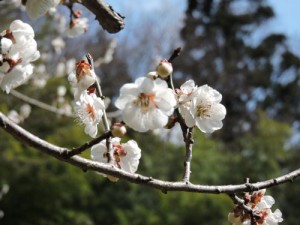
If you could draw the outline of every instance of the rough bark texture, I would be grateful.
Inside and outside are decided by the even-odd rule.
[[[102,27],[102,28],[110,33],[116,33],[120,31],[124,28],[125,25],[124,20],[125,17],[114,11],[112,7],[101,0],[82,0],[81,3],[83,5],[93,13],[95,14],[96,18],[96,19]]]

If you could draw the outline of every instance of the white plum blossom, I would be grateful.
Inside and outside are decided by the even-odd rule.
[[[188,127],[192,127],[196,125],[202,132],[207,133],[211,133],[223,127],[222,121],[225,117],[226,113],[226,108],[221,104],[222,96],[219,92],[212,88],[207,85],[197,87],[194,82],[195,81],[189,80],[182,85],[180,89],[177,90],[179,104],[179,108],[183,118],[184,118],[185,122]]]
[[[0,78],[1,84],[1,88],[7,93],[9,93],[11,89],[13,89],[24,83],[29,79],[33,72],[33,66],[30,64],[28,64],[24,65],[20,64],[15,66],[14,67],[11,71],[10,71],[7,73],[3,73],[2,79]],[[1,71],[0,73],[0,77],[1,77]]]
[[[244,197],[244,201],[247,202],[246,205],[247,207],[251,208],[256,217],[254,217],[254,221],[256,225],[277,225],[283,221],[281,211],[277,208],[273,213],[271,208],[275,202],[274,198],[272,196],[264,195],[266,190],[264,189],[262,190],[253,192],[252,195],[246,193]],[[235,204],[233,211],[228,214],[228,220],[231,224],[236,225],[251,225],[251,216],[246,212],[245,212],[243,208]]]
[[[27,0],[25,5],[28,16],[32,19],[36,19],[41,16],[47,13],[50,9],[55,7],[59,4],[61,0]]]
[[[97,134],[98,130],[98,125],[103,115],[103,110],[105,110],[105,106],[103,100],[95,95],[93,94],[88,94],[86,90],[80,97],[80,99],[76,102],[75,111],[80,120],[85,126],[84,132],[94,138]]]
[[[58,38],[53,39],[51,42],[52,45],[56,53],[56,54],[60,54],[65,47],[65,45],[66,45],[64,40],[60,37],[56,37]]]
[[[91,65],[85,61],[83,60],[82,60],[77,63],[76,64],[76,72],[71,72],[69,75],[68,79],[74,89],[74,96],[75,100],[78,100],[79,99],[81,94],[86,90],[93,84],[95,83],[96,79],[96,75],[93,69],[91,69]]]
[[[13,110],[9,111],[8,116],[8,118],[12,120],[14,122],[18,124],[24,122],[25,119],[28,118],[31,112],[31,106],[27,104],[25,104],[20,107],[20,111],[19,113],[15,110]]]
[[[1,44],[0,65],[0,86],[5,92],[9,93],[11,89],[15,88],[24,83],[30,78],[33,72],[33,67],[30,63],[36,60],[40,57],[40,53],[37,49],[37,44],[34,38],[34,32],[31,26],[19,20],[16,20],[11,23],[10,28],[2,32]]]
[[[162,128],[167,124],[169,116],[172,114],[177,103],[175,95],[172,89],[168,88],[167,82],[159,78],[154,80],[147,77],[141,77],[136,80],[135,83],[130,83],[123,85],[120,91],[120,95],[115,103],[116,107],[122,110],[122,117],[124,122],[130,127],[137,131],[141,132],[145,132],[149,130],[153,130],[157,128]]]
[[[133,140],[129,140],[128,142],[124,143],[120,143],[121,139],[117,137],[111,139],[111,145],[113,149],[113,157],[112,161],[113,165],[120,169],[124,170],[127,172],[131,173],[135,173],[137,170],[141,156],[141,149],[138,147],[137,143]],[[104,140],[99,143],[95,145],[91,148],[91,159],[102,163],[108,163],[108,151],[106,143],[106,140]]]
[[[71,24],[70,22],[69,29],[68,28],[67,33],[68,37],[72,37],[72,38],[82,34],[86,32],[87,32],[88,28],[88,19],[84,17],[85,18],[78,18],[72,19]]]

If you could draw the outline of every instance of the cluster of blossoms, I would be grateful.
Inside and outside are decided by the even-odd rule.
[[[68,78],[70,82],[74,89],[74,95],[76,103],[75,104],[75,109],[76,113],[80,120],[85,126],[85,133],[89,135],[94,138],[97,134],[98,130],[98,125],[101,121],[103,114],[103,110],[105,110],[105,105],[102,99],[96,95],[94,86],[92,87],[96,80],[96,75],[90,64],[83,60],[76,64],[76,71],[71,73]]]
[[[125,143],[120,143],[121,139],[117,137],[111,139],[112,152],[112,156],[111,163],[118,168],[128,172],[131,173],[135,173],[138,167],[139,161],[141,157],[141,150],[138,146],[136,142],[133,140],[131,140]],[[91,148],[91,159],[102,163],[108,163],[109,159],[109,151],[107,147],[107,143],[105,139],[103,141],[95,145]],[[118,179],[114,177],[110,176],[106,176],[112,181],[117,181]],[[105,176],[107,175],[102,175]]]
[[[222,96],[219,92],[212,88],[207,85],[203,85],[199,87],[196,86],[193,80],[189,80],[183,84],[180,88],[176,90],[178,97],[179,106],[180,112],[185,121],[185,122],[188,127],[192,127],[196,125],[202,132],[207,133],[211,133],[216,130],[221,129],[223,125],[222,121],[225,117],[226,113],[226,108],[221,104]]]
[[[0,85],[3,90],[9,93],[11,89],[15,88],[20,85],[24,83],[29,79],[33,72],[33,67],[30,63],[36,60],[40,57],[40,53],[37,49],[37,44],[34,38],[34,31],[30,25],[19,20],[16,20],[11,23],[10,27],[2,32],[0,36]]]
[[[23,4],[25,5],[28,16],[32,19],[36,19],[50,11],[55,11],[57,5],[61,3],[63,3],[63,1],[59,0],[25,0]],[[88,28],[88,19],[86,18],[82,18],[81,15],[81,11],[79,10],[75,10],[73,11],[70,7],[71,13],[71,20],[69,24],[69,26],[66,33],[67,33],[68,37],[73,37],[77,36],[86,32]]]
[[[25,104],[20,107],[20,111],[18,112],[15,110],[11,110],[8,114],[8,118],[9,118],[13,121],[18,124],[24,122],[24,120],[30,116],[31,110],[31,106],[29,104]]]
[[[276,225],[283,221],[281,211],[277,208],[273,213],[271,210],[272,205],[276,202],[272,196],[264,195],[266,190],[265,189],[253,192],[253,194],[251,195],[247,193],[244,195],[244,199],[245,205],[251,209],[254,215],[251,215],[244,210],[241,206],[235,204],[233,211],[229,213],[228,217],[228,221],[234,225]]]
[[[222,97],[220,93],[207,85],[204,85],[199,87],[195,86],[194,81],[190,80],[183,84],[180,88],[175,91],[169,88],[167,82],[163,79],[170,75],[172,68],[170,62],[162,61],[154,72],[150,72],[146,77],[138,78],[134,83],[124,84],[120,91],[120,96],[115,102],[116,107],[122,110],[122,119],[127,125],[137,131],[142,132],[158,128],[162,128],[167,125],[169,118],[177,106],[187,126],[192,127],[197,126],[203,133],[211,133],[216,130],[220,129],[223,125],[222,121],[226,114],[226,110],[224,106],[220,104]]]

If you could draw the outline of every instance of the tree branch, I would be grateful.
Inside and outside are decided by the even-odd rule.
[[[145,185],[165,192],[170,191],[179,191],[203,193],[212,193],[216,194],[225,193],[249,192],[254,190],[258,190],[275,186],[292,181],[300,176],[300,168],[282,176],[272,179],[255,183],[249,183],[233,185],[221,185],[217,186],[205,185],[198,185],[182,182],[172,182],[155,179],[138,174],[132,174],[114,167],[111,165],[93,161],[76,155],[71,157],[66,157],[66,152],[71,151],[66,148],[59,147],[43,140],[25,130],[7,118],[4,114],[0,112],[0,127],[5,131],[10,134],[23,143],[35,148],[42,152],[80,168],[84,171],[90,170],[91,171],[95,171],[123,179],[133,183]]]
[[[191,169],[192,152],[193,142],[194,144],[193,137],[193,128],[187,128],[186,130],[184,139],[186,147],[186,152],[184,164],[185,171],[184,174],[184,179],[183,177],[184,182],[188,183],[190,179]]]
[[[109,138],[111,136],[111,132],[109,131],[107,132],[106,132],[100,136],[86,143],[79,147],[75,148],[74,148],[70,151],[66,151],[65,154],[66,157],[71,157],[75,155],[81,154],[82,152],[96,144],[97,144],[103,140]]]
[[[93,13],[95,14],[96,18],[101,26],[102,26],[102,28],[110,33],[116,33],[123,29],[125,25],[124,20],[125,17],[122,16],[118,13],[114,11],[112,7],[101,0],[80,0],[82,1],[77,1],[77,2],[82,4],[83,5]]]
[[[15,90],[11,90],[10,93],[10,94],[19,99],[25,102],[38,107],[45,110],[55,113],[62,116],[70,117],[74,117],[74,115],[72,114],[68,114],[64,112],[58,108],[57,108],[53,106],[40,101],[36,99],[30,97],[19,92]]]

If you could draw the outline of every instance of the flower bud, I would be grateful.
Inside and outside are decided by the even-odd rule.
[[[173,68],[171,63],[166,60],[162,60],[159,64],[156,69],[157,72],[160,77],[165,78],[169,76],[173,71]]]
[[[127,131],[125,125],[121,123],[114,123],[112,126],[111,132],[114,137],[119,137],[119,138],[123,137],[126,133]]]
[[[120,179],[119,178],[109,175],[107,175],[107,178],[112,182],[116,182]]]
[[[151,71],[153,72],[148,72],[150,73],[146,74],[146,78],[147,77],[151,79],[154,80],[158,77],[158,73],[155,71]]]

